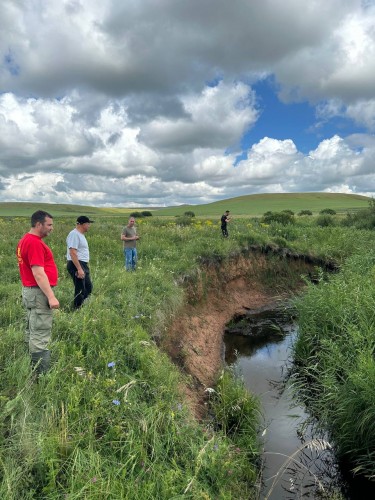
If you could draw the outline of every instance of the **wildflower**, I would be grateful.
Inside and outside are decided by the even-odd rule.
[[[116,399],[112,401],[113,404],[117,406],[120,405],[120,401]]]
[[[116,363],[113,361],[111,362],[110,362],[106,365],[110,368],[114,367]]]
[[[177,404],[177,409],[178,411],[182,411],[183,407],[184,406],[180,403]]]
[[[92,483],[96,483],[97,481],[97,477],[94,476],[91,480]]]
[[[218,450],[219,447],[218,444],[216,444],[213,446],[213,450],[216,450],[214,451]]]

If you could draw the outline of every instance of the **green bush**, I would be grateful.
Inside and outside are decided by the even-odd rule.
[[[265,214],[261,220],[261,222],[262,222],[266,224],[277,223],[284,225],[293,224],[295,223],[295,220],[294,215],[284,212],[268,212],[266,216]]]
[[[192,211],[186,211],[185,213],[184,211],[184,216],[191,217],[195,217],[195,213]]]
[[[148,211],[142,211],[141,214],[143,217],[149,217],[153,215],[152,212]]]
[[[319,215],[316,220],[316,224],[321,227],[335,226],[335,222],[332,216],[330,215]]]
[[[177,216],[176,219],[176,225],[181,226],[188,226],[192,224],[192,218],[193,217],[184,215],[185,216]]]
[[[141,218],[142,216],[142,212],[136,211],[134,212],[132,212],[128,215],[131,217],[137,218]]]
[[[284,211],[283,209],[281,213],[284,213],[294,216],[294,212],[293,211],[289,209],[285,209]]]
[[[336,211],[333,209],[328,208],[321,210],[319,213],[323,215],[336,215]]]
[[[298,214],[299,216],[303,216],[305,215],[310,216],[314,215],[313,214],[311,210],[301,210]]]
[[[375,201],[373,198],[369,203],[369,208],[360,210],[354,213],[347,213],[346,219],[343,219],[342,224],[344,226],[353,226],[359,229],[370,229],[370,230],[375,228]]]

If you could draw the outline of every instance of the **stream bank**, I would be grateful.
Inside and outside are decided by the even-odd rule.
[[[160,341],[161,346],[181,369],[189,375],[189,382],[184,389],[196,418],[201,419],[206,416],[206,388],[214,386],[224,366],[224,348],[223,337],[225,326],[235,315],[241,315],[248,311],[265,307],[270,308],[301,290],[305,282],[303,277],[315,272],[315,263],[301,256],[288,258],[286,255],[274,254],[268,249],[266,253],[255,251],[246,255],[235,255],[225,261],[215,261],[205,262],[197,276],[185,278],[183,285],[186,293],[185,306],[171,324],[167,332]]]

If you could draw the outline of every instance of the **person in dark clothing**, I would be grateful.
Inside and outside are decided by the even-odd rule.
[[[230,211],[228,209],[221,217],[221,229],[223,237],[227,238],[229,236],[227,228],[227,223],[232,219],[229,216]]]
[[[67,238],[67,269],[73,280],[75,289],[74,296],[74,308],[77,309],[81,307],[84,301],[88,298],[92,291],[92,284],[90,276],[89,263],[89,249],[85,234],[89,229],[92,222],[87,216],[79,216],[77,220],[76,228],[71,231]]]

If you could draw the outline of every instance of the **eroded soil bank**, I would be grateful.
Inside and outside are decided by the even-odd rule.
[[[284,257],[270,257],[263,254],[254,253],[247,256],[234,256],[228,261],[207,264],[193,280],[185,285],[186,295],[186,305],[171,325],[167,334],[162,341],[162,346],[176,364],[188,374],[190,382],[185,389],[195,415],[198,419],[204,417],[206,395],[205,390],[209,387],[214,387],[224,365],[224,350],[223,337],[225,326],[233,316],[275,304],[301,289],[304,282],[302,277],[313,270],[313,266],[302,259],[288,259]]]

